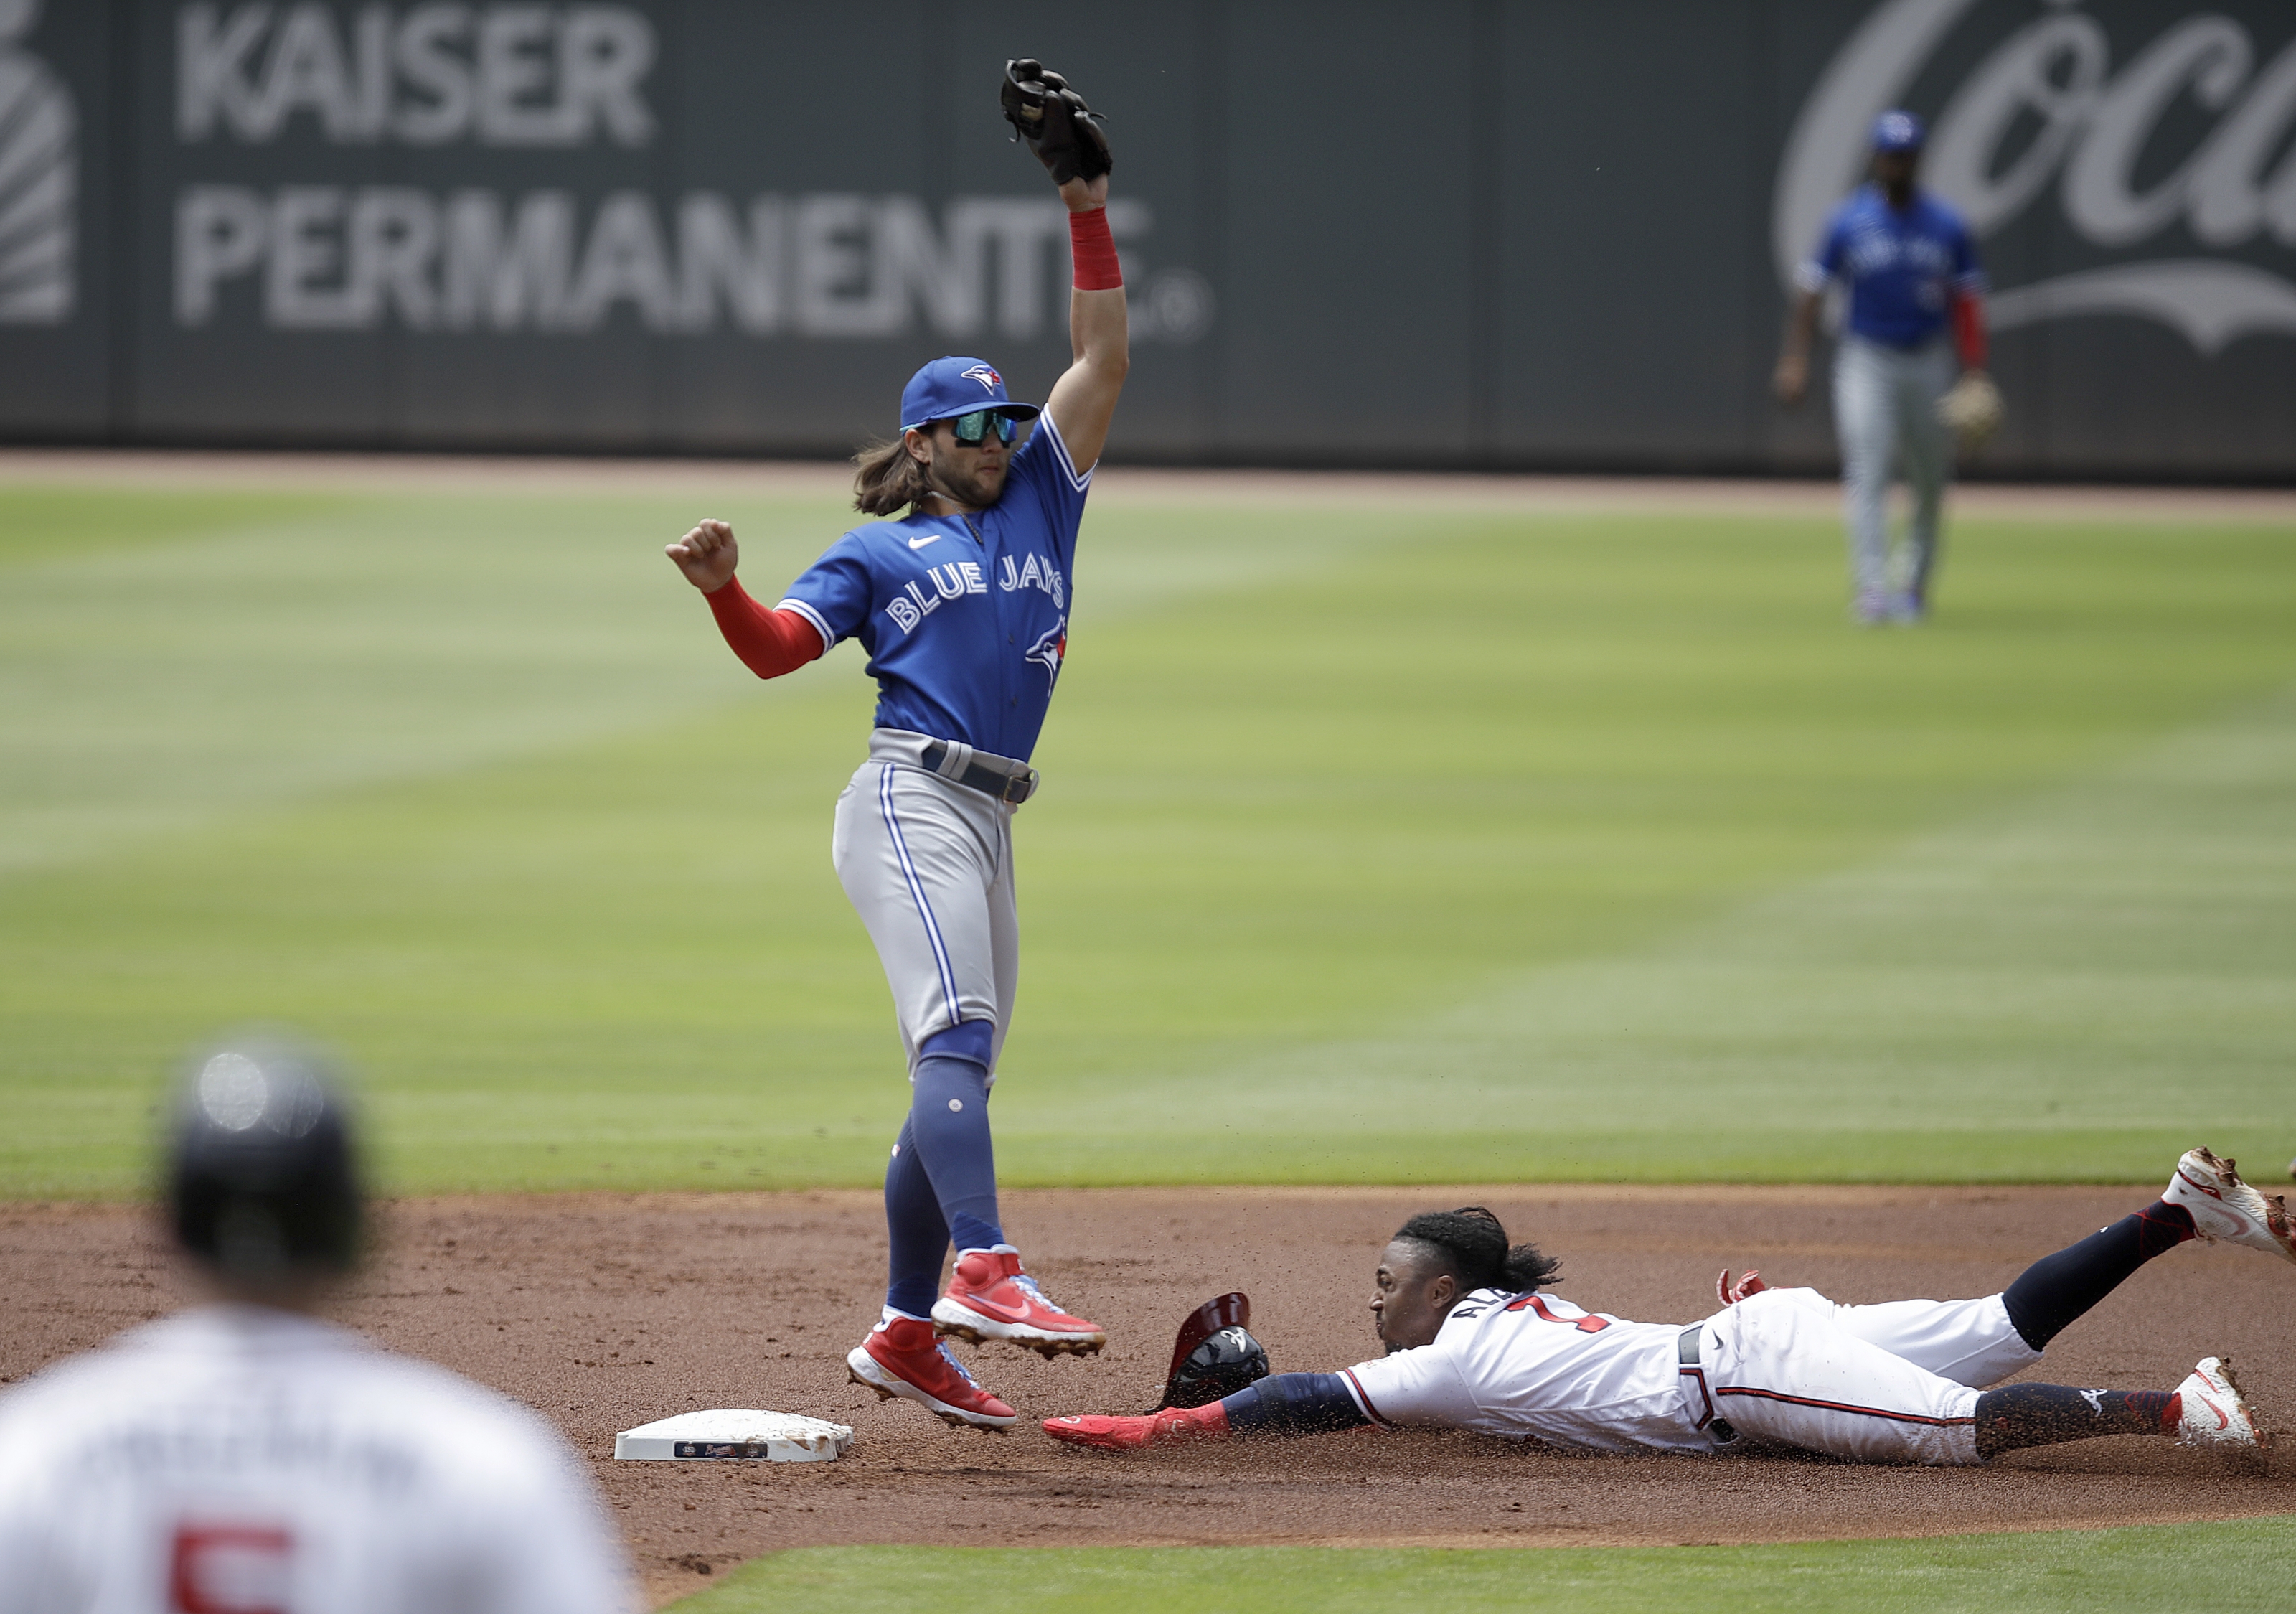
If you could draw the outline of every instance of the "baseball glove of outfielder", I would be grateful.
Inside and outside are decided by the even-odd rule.
[[[1992,434],[2002,420],[2004,407],[1999,390],[1983,370],[1971,370],[1964,372],[1957,381],[1937,402],[1937,416],[1939,422],[1954,431],[1964,449],[1975,449]]]
[[[1077,177],[1089,180],[1109,173],[1113,164],[1103,128],[1105,119],[1092,111],[1061,74],[1048,70],[1036,59],[1008,60],[1001,95],[1004,115],[1046,168],[1056,185]]]

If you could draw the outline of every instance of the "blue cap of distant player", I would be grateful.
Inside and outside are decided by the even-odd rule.
[[[973,358],[953,356],[934,359],[917,371],[905,388],[901,402],[901,431],[918,429],[934,422],[987,408],[1019,419],[1032,419],[1042,412],[1037,406],[1011,401],[1001,375],[986,361]]]
[[[1899,109],[1882,113],[1874,123],[1872,135],[1873,149],[1877,152],[1898,152],[1920,150],[1925,143],[1925,129],[1921,120],[1913,113]]]

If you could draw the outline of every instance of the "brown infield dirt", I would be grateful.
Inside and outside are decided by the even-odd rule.
[[[1712,1313],[1716,1269],[1748,1265],[1848,1302],[1978,1295],[2002,1289],[2026,1264],[2144,1203],[2141,1188],[1158,1189],[1007,1192],[1006,1220],[1050,1293],[1109,1329],[1103,1356],[1047,1363],[1010,1347],[962,1348],[967,1363],[1025,1414],[1009,1435],[956,1430],[846,1381],[843,1356],[873,1321],[881,1293],[882,1215],[866,1192],[453,1198],[393,1202],[380,1210],[377,1254],[338,1314],[383,1346],[431,1358],[540,1409],[590,1461],[656,1604],[708,1584],[703,1577],[758,1553],[797,1545],[892,1543],[1050,1546],[1192,1544],[1521,1546],[1737,1543],[2164,1522],[2296,1511],[2296,1456],[2220,1457],[2134,1437],[2013,1453],[1982,1470],[1860,1467],[1800,1455],[1587,1457],[1447,1431],[1371,1432],[1111,1457],[1054,1445],[1032,1420],[1066,1412],[1141,1412],[1154,1402],[1180,1318],[1214,1293],[1243,1289],[1276,1370],[1333,1370],[1376,1354],[1365,1306],[1377,1250],[1401,1219],[1420,1209],[1481,1202],[1565,1261],[1562,1293],[1583,1305],[1642,1320],[1685,1322]],[[2231,1357],[2267,1421],[2296,1429],[2296,1269],[2250,1250],[2191,1245],[2152,1263],[2058,1340],[2035,1377],[2078,1385],[2170,1388],[2205,1354]],[[145,1212],[119,1206],[0,1206],[0,1276],[13,1301],[0,1322],[0,1373],[8,1382],[183,1302],[188,1293]],[[776,1408],[851,1423],[856,1449],[835,1464],[614,1462],[614,1432],[677,1412],[718,1406]]]

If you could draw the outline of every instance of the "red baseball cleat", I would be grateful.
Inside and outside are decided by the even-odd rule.
[[[901,1316],[880,1322],[861,1346],[848,1354],[849,1372],[852,1380],[870,1387],[883,1399],[898,1397],[914,1401],[954,1426],[1002,1430],[1017,1421],[1013,1407],[983,1389],[936,1336],[931,1322]]]
[[[973,1341],[1006,1340],[1037,1351],[1049,1360],[1060,1354],[1095,1354],[1105,1345],[1106,1336],[1097,1324],[1062,1311],[1022,1270],[1017,1251],[1008,1245],[964,1253],[956,1264],[948,1289],[932,1309],[932,1318],[939,1331]]]

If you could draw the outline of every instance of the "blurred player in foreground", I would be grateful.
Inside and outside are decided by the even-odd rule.
[[[1912,113],[1890,111],[1876,120],[1871,178],[1833,213],[1812,258],[1802,265],[1773,383],[1778,398],[1791,407],[1807,390],[1809,356],[1824,292],[1834,284],[1846,285],[1849,309],[1835,359],[1833,404],[1843,466],[1856,619],[1864,624],[1918,622],[1926,614],[1939,551],[1941,500],[1957,431],[1973,445],[1998,423],[1999,398],[1986,373],[1987,340],[1981,301],[1984,282],[1969,232],[1957,212],[1915,183],[1925,133]],[[1894,570],[1889,549],[1886,506],[1893,460],[1901,458],[1913,505],[1904,553]]]
[[[611,1526],[565,1444],[532,1412],[436,1367],[382,1353],[315,1315],[357,1260],[362,1210],[352,1142],[339,1095],[309,1057],[276,1047],[239,1044],[208,1058],[178,1099],[168,1162],[168,1209],[175,1238],[214,1299],[48,1369],[0,1397],[0,1614],[608,1614],[638,1606]]]
[[[2264,1439],[2224,1363],[2208,1357],[2174,1390],[2085,1389],[2002,1380],[2038,1361],[2047,1343],[2146,1261],[2194,1237],[2238,1242],[2296,1263],[2285,1205],[2241,1182],[2231,1163],[2198,1149],[2185,1155],[2162,1199],[2030,1267],[2003,1292],[1977,1300],[1839,1306],[1814,1290],[1767,1289],[1753,1272],[1734,1286],[1726,1270],[1717,1286],[1725,1309],[1692,1325],[1636,1323],[1546,1297],[1558,1264],[1529,1244],[1510,1248],[1498,1220],[1480,1207],[1414,1216],[1383,1251],[1370,1307],[1387,1355],[1340,1372],[1279,1374],[1204,1407],[1134,1417],[1064,1417],[1046,1421],[1046,1432],[1064,1441],[1118,1451],[1228,1435],[1306,1435],[1371,1424],[1446,1426],[1583,1449],[1719,1453],[1749,1435],[1857,1461],[1975,1464],[2007,1450],[2110,1435],[2161,1435],[2198,1445],[2258,1450]]]
[[[885,1396],[912,1399],[952,1424],[1003,1429],[1014,1410],[976,1382],[937,1335],[1004,1340],[1046,1354],[1098,1352],[1105,1334],[1049,1300],[1027,1273],[1001,1225],[987,1106],[1017,992],[1019,952],[1011,819],[1038,785],[1029,763],[1065,655],[1077,537],[1090,482],[1129,366],[1126,295],[1105,214],[1110,154],[1095,120],[1062,79],[1026,59],[1007,64],[1005,112],[1046,165],[1069,209],[1075,278],[1070,308],[1073,359],[1042,408],[1010,400],[1000,373],[980,358],[944,357],[917,371],[902,395],[898,439],[859,456],[856,506],[876,520],[844,534],[768,611],[736,581],[737,544],[726,523],[705,520],[667,552],[707,601],[729,646],[762,679],[792,672],[849,637],[860,639],[881,691],[868,755],[838,801],[831,853],[840,880],[871,935],[891,987],[913,1092],[884,1182],[890,1262],[881,1320],[847,1360],[851,1376]],[[959,1254],[947,1292],[934,1298],[952,1239]],[[1015,449],[1016,423],[1034,417],[1034,432]]]

